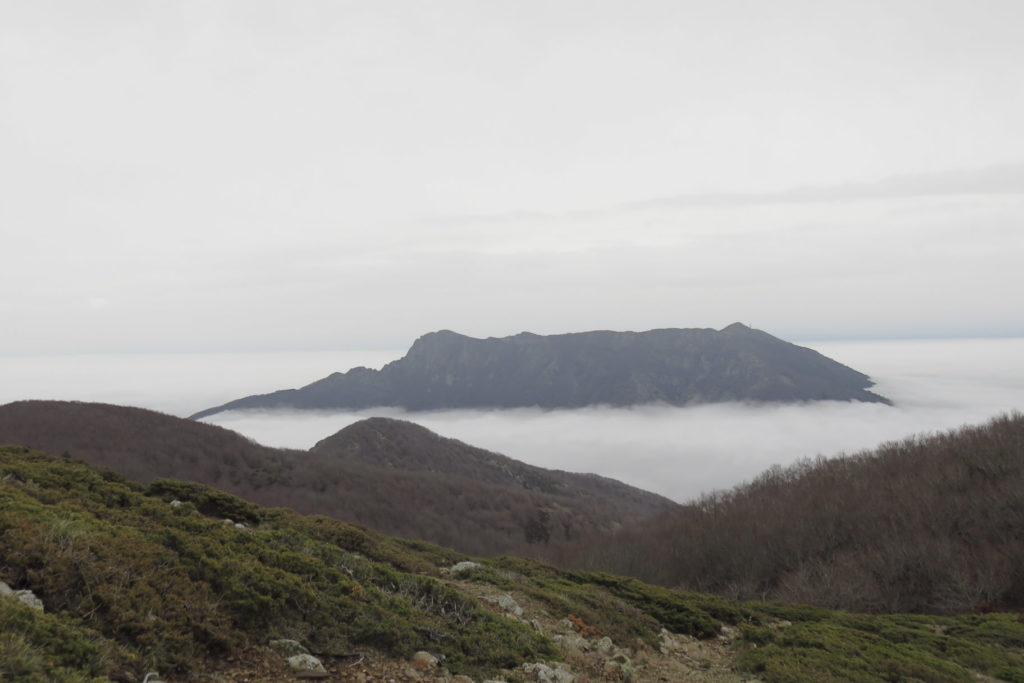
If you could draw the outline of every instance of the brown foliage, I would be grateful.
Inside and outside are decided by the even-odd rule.
[[[868,612],[968,613],[982,603],[1016,609],[1024,606],[1024,415],[998,417],[987,425],[884,444],[873,451],[827,459],[806,460],[786,468],[773,467],[752,481],[730,490],[707,494],[695,502],[602,538],[590,538],[572,547],[558,549],[549,559],[584,568],[629,574],[660,584],[744,598],[779,599]]]
[[[601,631],[595,627],[587,624],[582,618],[573,614],[569,614],[566,619],[572,624],[574,628],[581,637],[588,639],[594,639],[602,637]]]

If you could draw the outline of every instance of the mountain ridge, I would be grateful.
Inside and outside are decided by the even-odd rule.
[[[307,451],[269,448],[222,427],[132,407],[64,401],[22,401],[0,406],[0,443],[11,443],[78,458],[145,484],[159,478],[193,479],[264,505],[289,507],[301,513],[327,515],[394,535],[440,543],[472,554],[535,553],[544,545],[565,543],[586,533],[610,530],[677,505],[668,499],[608,478],[540,468],[439,435],[411,422],[376,417],[347,426]]]
[[[798,401],[835,400],[889,403],[888,399],[867,390],[874,384],[868,376],[813,351],[736,322],[720,330],[666,328],[637,332],[602,330],[544,336],[526,332],[506,337],[474,338],[448,330],[427,333],[416,339],[404,356],[376,370],[360,367],[332,374],[299,388],[249,396],[194,413],[189,419],[199,420],[225,410],[258,409],[360,409],[389,406],[415,411],[440,409],[537,407],[545,409],[581,407],[600,404],[624,406],[658,402],[673,405],[731,401]]]

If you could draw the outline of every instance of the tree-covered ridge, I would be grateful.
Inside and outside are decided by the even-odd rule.
[[[195,413],[194,420],[226,410],[264,408],[322,409],[329,408],[358,409],[393,405],[411,410],[512,407],[568,408],[602,404],[617,406],[662,403],[673,405],[729,401],[781,401],[848,400],[889,403],[886,399],[867,390],[873,383],[867,376],[815,352],[737,323],[718,331],[709,329],[664,329],[641,332],[597,331],[546,336],[525,333],[503,338],[476,339],[445,330],[419,337],[404,357],[376,370],[356,368],[344,373],[336,373],[301,388],[247,397]]]
[[[623,680],[625,668],[588,668],[604,637],[637,680],[657,680],[668,671],[673,678],[718,671],[724,681],[752,675],[763,681],[892,680],[971,681],[979,674],[1002,680],[1024,680],[1024,626],[1015,614],[988,614],[959,617],[869,616],[781,604],[741,603],[715,596],[682,593],[607,574],[567,572],[521,558],[496,558],[453,572],[448,568],[469,558],[438,547],[394,539],[331,519],[260,507],[199,484],[160,479],[147,486],[130,483],[113,473],[15,446],[0,448],[0,579],[16,589],[33,591],[46,607],[41,613],[9,597],[0,597],[0,679],[27,681],[141,681],[146,671],[159,670],[171,681],[217,669],[224,661],[263,656],[270,638],[293,638],[328,660],[353,656],[405,658],[420,649],[442,655],[445,669],[426,681],[456,674],[524,680],[523,664],[541,661],[577,672],[581,680]],[[512,595],[546,625],[540,630],[491,604],[487,596]],[[571,637],[551,633],[556,622],[577,628]],[[717,652],[720,660],[699,660],[702,652]],[[281,680],[283,668],[257,680]]]
[[[993,419],[988,424],[901,440],[853,455],[802,461],[788,467],[775,467],[733,490],[709,493],[698,500],[607,537],[584,539],[574,546],[553,551],[553,558],[568,565],[628,574],[661,584],[746,598],[765,597],[866,612],[919,612],[952,614],[984,609],[1024,609],[1024,415],[1014,414]]]
[[[147,483],[159,477],[199,481],[264,505],[287,507],[306,514],[320,514],[367,526],[392,535],[427,540],[473,554],[523,554],[537,551],[539,543],[555,545],[653,515],[676,504],[665,498],[607,478],[542,469],[438,435],[410,422],[376,418],[353,424],[321,442],[308,452],[265,447],[224,428],[137,408],[91,403],[52,401],[21,401],[0,406],[0,442],[30,446],[51,453],[64,454],[115,470],[131,480]]]

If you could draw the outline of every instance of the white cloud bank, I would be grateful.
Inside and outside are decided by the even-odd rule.
[[[628,409],[597,408],[549,411],[529,409],[490,411],[441,411],[409,413],[394,409],[354,412],[227,412],[206,419],[271,445],[307,448],[354,421],[376,414],[411,420],[436,432],[543,467],[602,474],[683,502],[709,490],[729,487],[754,476],[773,464],[788,464],[800,458],[870,449],[885,441],[982,422],[1004,412],[1024,409],[1024,339],[984,340],[813,343],[806,345],[875,377],[877,391],[892,399],[897,405],[828,402],[794,405],[715,404],[683,408],[651,406]]]
[[[1024,409],[1024,339],[965,340],[804,343],[830,357],[874,377],[878,392],[895,401],[895,406],[831,402],[796,405],[753,405],[719,404],[680,408],[652,406],[629,409],[454,411],[408,413],[394,409],[353,412],[225,412],[205,420],[232,429],[265,444],[305,449],[354,421],[376,414],[411,420],[444,435],[543,467],[602,474],[682,501],[712,489],[729,487],[756,475],[773,464],[870,448],[884,441],[986,421],[997,414]],[[377,367],[404,354],[396,351],[223,354],[141,354],[94,356],[0,356],[0,402],[31,398],[98,401],[145,407],[183,416],[245,395],[301,386],[335,371],[358,365]]]

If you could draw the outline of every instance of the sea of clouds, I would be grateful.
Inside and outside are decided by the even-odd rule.
[[[804,342],[803,344],[869,375],[877,382],[874,390],[894,401],[895,406],[827,401],[804,404],[718,404],[684,407],[654,406],[543,411],[538,409],[436,411],[413,413],[391,408],[360,411],[233,411],[213,415],[204,421],[237,431],[264,444],[305,449],[359,419],[379,414],[414,421],[438,433],[539,466],[608,476],[680,501],[746,481],[773,464],[789,464],[801,458],[857,452],[886,441],[983,422],[999,414],[1024,410],[1024,339]],[[287,353],[0,357],[0,402],[29,398],[75,399],[141,406],[181,416],[249,394],[301,386],[333,372],[358,365],[377,367],[402,355],[403,350]]]

